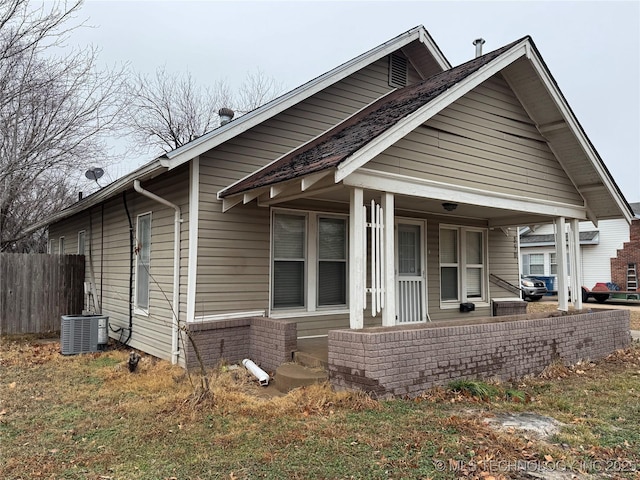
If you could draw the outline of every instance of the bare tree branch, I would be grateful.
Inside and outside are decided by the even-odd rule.
[[[101,71],[97,69],[97,49],[91,48],[70,51],[60,56],[56,47],[74,27],[67,27],[66,23],[80,8],[81,3],[54,2],[52,7],[33,9],[28,0],[11,0],[0,7],[0,250],[22,250],[30,241],[21,246],[20,241],[26,228],[53,212],[69,204],[75,197],[77,175],[98,158],[102,160],[105,156],[105,136],[120,126],[118,120],[124,108],[121,98],[125,83],[125,69]]]

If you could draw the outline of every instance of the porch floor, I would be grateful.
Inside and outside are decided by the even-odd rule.
[[[320,337],[316,338],[297,339],[297,349],[294,353],[294,361],[305,366],[315,368],[322,368],[327,369],[328,365],[328,337]]]

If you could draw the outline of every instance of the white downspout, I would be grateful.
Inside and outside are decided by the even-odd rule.
[[[172,309],[173,315],[171,351],[171,358],[172,364],[176,364],[178,359],[178,338],[179,316],[180,260],[180,233],[182,221],[180,207],[157,195],[142,188],[139,179],[134,180],[134,190],[139,193],[168,207],[173,208],[175,212],[174,221],[174,260],[173,291]]]

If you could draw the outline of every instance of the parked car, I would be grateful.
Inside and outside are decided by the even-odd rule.
[[[523,300],[536,301],[540,300],[548,291],[544,281],[538,278],[531,276],[521,275],[521,286],[522,296]]]

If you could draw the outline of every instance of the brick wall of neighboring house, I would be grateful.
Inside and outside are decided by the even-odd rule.
[[[622,249],[617,250],[617,256],[611,259],[611,281],[619,286],[623,290],[627,290],[627,268],[628,264],[635,263],[638,270],[640,270],[640,220],[634,219],[631,224],[630,229],[630,241],[624,243]]]
[[[557,358],[569,365],[583,359],[596,360],[631,343],[629,310],[596,310],[592,313],[557,316],[544,318],[544,313],[484,319],[478,325],[463,321],[447,322],[408,327],[393,327],[357,330],[338,330],[329,332],[329,379],[336,389],[359,389],[381,396],[416,396],[435,385],[444,385],[455,379],[499,378],[503,380],[514,379],[540,372]]]
[[[248,357],[263,369],[267,371],[275,370],[280,364],[291,361],[293,352],[296,348],[297,331],[295,322],[261,317],[211,321],[186,324],[197,346],[199,352],[206,367],[213,367],[221,361],[229,363],[237,363]],[[185,334],[185,363],[188,369],[200,366],[194,349]]]

